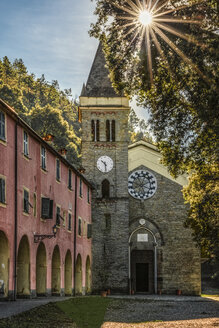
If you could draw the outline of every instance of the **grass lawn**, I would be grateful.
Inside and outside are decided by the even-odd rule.
[[[72,299],[57,303],[57,306],[75,322],[79,328],[99,328],[103,322],[104,317],[106,310],[108,306],[112,300],[105,298],[94,296],[89,297],[82,297],[72,298]]]
[[[91,296],[89,297],[78,297],[72,298],[62,302],[51,303],[35,308],[31,310],[12,317],[4,319],[0,319],[0,328],[99,328],[103,322],[104,316],[108,305],[113,301],[109,299],[96,296]]]

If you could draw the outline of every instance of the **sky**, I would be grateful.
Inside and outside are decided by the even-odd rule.
[[[73,97],[79,97],[84,82],[86,83],[87,79],[97,48],[99,41],[90,37],[88,33],[91,23],[97,19],[93,13],[95,9],[95,1],[87,0],[0,0],[0,58],[7,56],[12,63],[15,58],[21,58],[30,73],[34,73],[39,78],[43,73],[47,81],[58,80],[61,89],[67,89],[71,88]],[[139,117],[144,117],[144,113],[142,109],[135,109]]]

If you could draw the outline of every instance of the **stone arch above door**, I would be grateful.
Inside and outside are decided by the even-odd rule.
[[[160,247],[164,245],[164,239],[162,234],[159,228],[155,223],[148,219],[143,218],[141,217],[142,218],[137,218],[131,221],[130,224],[129,230],[130,232],[130,237],[136,231],[140,229],[144,229],[146,230],[153,235],[158,247]]]

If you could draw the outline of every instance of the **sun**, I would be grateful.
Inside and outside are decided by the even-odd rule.
[[[139,21],[142,25],[147,26],[151,24],[153,20],[153,16],[151,12],[147,10],[143,10],[145,11],[141,11],[138,18]]]
[[[181,24],[201,24],[200,18],[192,18],[179,15],[174,15],[182,9],[192,7],[194,3],[175,6],[172,6],[169,0],[159,1],[161,0],[126,0],[122,5],[115,3],[112,4],[119,9],[120,13],[116,16],[116,20],[120,21],[120,29],[125,38],[130,34],[133,36],[129,45],[137,39],[139,40],[138,44],[139,50],[143,42],[146,44],[147,60],[151,84],[153,83],[152,57],[151,50],[152,43],[155,46],[161,58],[166,62],[167,62],[162,46],[161,40],[165,42],[171,50],[175,52],[182,60],[188,64],[201,76],[206,79],[202,72],[193,63],[191,59],[186,56],[171,39],[169,35],[171,34],[199,46],[205,46],[199,43],[194,37],[181,32],[177,25],[180,27]]]

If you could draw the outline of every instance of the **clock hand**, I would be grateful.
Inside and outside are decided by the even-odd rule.
[[[101,160],[102,164],[103,163],[105,167],[105,173],[107,170],[107,163],[105,161]]]

